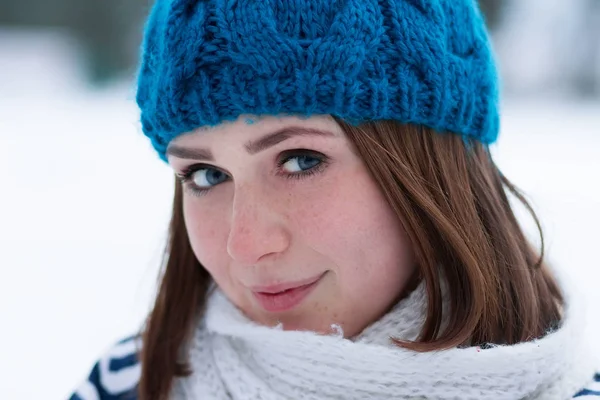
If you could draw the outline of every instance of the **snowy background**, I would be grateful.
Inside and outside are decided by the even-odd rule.
[[[86,375],[96,358],[118,339],[137,331],[150,307],[169,216],[173,182],[170,170],[157,158],[140,131],[133,84],[129,79],[113,79],[101,87],[90,85],[79,46],[73,37],[59,30],[4,29],[0,28],[0,399],[64,399]],[[589,22],[591,13],[583,12],[586,1],[532,0],[512,9],[507,23],[495,35],[495,44],[501,60],[506,91],[501,138],[493,150],[501,170],[527,193],[543,223],[549,259],[561,273],[572,278],[588,301],[591,331],[600,337],[600,261],[598,256],[600,216],[600,97],[589,89],[600,76],[600,65],[592,50],[582,51],[574,42],[593,50],[598,43],[600,24]],[[522,211],[522,219],[534,242],[537,237],[530,218]],[[600,340],[593,351],[600,356]]]

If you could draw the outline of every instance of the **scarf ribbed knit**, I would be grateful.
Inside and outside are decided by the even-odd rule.
[[[197,327],[189,352],[193,375],[177,380],[172,394],[174,399],[296,400],[371,399],[425,399],[562,400],[569,399],[593,377],[594,370],[581,337],[584,321],[582,308],[568,299],[561,327],[538,340],[510,346],[456,348],[442,351],[419,353],[398,348],[390,343],[389,336],[409,340],[415,340],[423,323],[427,301],[425,288],[422,284],[389,312],[352,340],[344,339],[342,334],[322,335],[310,332],[288,331],[258,325],[249,320],[218,289],[210,295],[205,315]]]

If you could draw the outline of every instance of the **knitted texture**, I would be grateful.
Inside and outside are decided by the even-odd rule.
[[[473,347],[424,353],[413,352],[393,346],[388,338],[412,339],[423,323],[427,306],[424,283],[383,317],[352,341],[340,335],[321,335],[311,332],[289,331],[261,326],[250,321],[218,290],[209,297],[205,316],[199,324],[188,352],[193,374],[176,381],[172,393],[173,400],[202,398],[245,400],[332,400],[336,399],[359,400],[369,399],[554,400],[569,399],[594,376],[594,362],[581,338],[585,322],[581,306],[569,300],[561,327],[538,340],[510,346]]]
[[[163,159],[169,142],[177,136],[203,126],[210,126],[237,119],[241,114],[264,115],[299,115],[332,114],[354,124],[371,120],[392,119],[407,123],[426,125],[440,132],[450,131],[491,144],[497,137],[499,128],[497,72],[486,28],[475,0],[157,0],[147,21],[139,71],[137,101],[140,108],[143,131]]]

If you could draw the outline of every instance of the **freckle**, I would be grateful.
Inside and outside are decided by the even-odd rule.
[[[327,306],[321,303],[316,303],[315,306],[315,311],[319,313],[322,312],[326,312],[327,310]]]

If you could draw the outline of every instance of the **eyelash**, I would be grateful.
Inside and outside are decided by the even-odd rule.
[[[323,154],[313,151],[300,149],[288,150],[283,152],[279,155],[276,163],[277,167],[277,175],[289,179],[303,179],[323,172],[329,163],[329,158]],[[193,195],[199,197],[209,192],[212,188],[201,189],[195,188],[191,182],[193,173],[202,169],[220,169],[207,164],[195,164],[186,168],[176,175],[185,189],[189,191]],[[319,160],[319,164],[304,171],[291,173],[282,171],[282,166],[293,158],[307,156]]]
[[[199,197],[207,193],[211,188],[203,189],[194,187],[192,180],[192,175],[197,171],[203,169],[216,169],[216,168],[207,164],[194,164],[184,169],[176,175],[185,190],[189,191],[189,193],[195,196]]]

